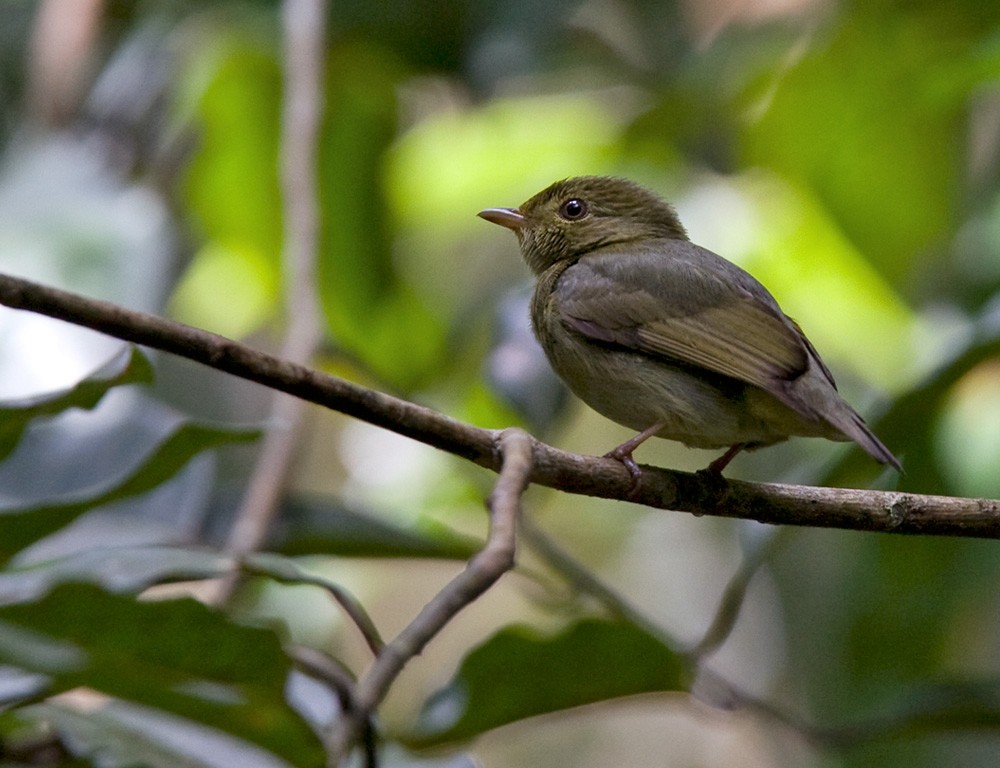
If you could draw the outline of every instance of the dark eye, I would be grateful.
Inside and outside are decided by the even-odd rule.
[[[586,216],[589,212],[589,208],[586,202],[577,198],[571,198],[563,203],[559,210],[559,215],[564,219],[570,221],[578,220]]]

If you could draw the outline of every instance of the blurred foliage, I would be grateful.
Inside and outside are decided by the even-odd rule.
[[[0,460],[9,455],[17,445],[25,430],[32,420],[46,416],[59,414],[70,408],[90,409],[96,406],[111,387],[137,383],[151,383],[153,373],[148,361],[136,348],[124,347],[121,352],[89,377],[67,390],[57,393],[47,394],[16,402],[0,404]]]
[[[558,445],[603,454],[621,433],[567,399],[527,331],[524,270],[510,236],[474,218],[480,208],[516,204],[557,178],[586,173],[629,175],[673,200],[694,239],[753,271],[809,333],[852,400],[906,465],[904,476],[880,475],[861,451],[803,440],[736,459],[734,476],[998,498],[1000,483],[1000,8],[981,2],[653,2],[649,0],[347,1],[331,12],[318,171],[322,231],[318,268],[325,338],[321,367],[492,428],[518,422]],[[482,500],[492,477],[388,434],[319,413],[301,438],[300,460],[266,552],[246,564],[220,554],[252,466],[254,438],[271,425],[259,390],[166,358],[151,360],[6,312],[0,314],[0,380],[12,394],[0,407],[0,695],[3,759],[56,765],[322,765],[321,733],[340,707],[330,687],[293,669],[289,646],[304,639],[356,675],[371,661],[331,594],[362,605],[382,632],[397,631],[483,538]],[[527,505],[633,606],[673,634],[698,636],[732,576],[743,593],[733,634],[706,663],[744,695],[706,685],[690,656],[619,617],[610,618],[543,561],[531,557],[436,639],[396,686],[378,723],[387,766],[470,766],[470,755],[422,758],[403,749],[464,743],[490,766],[516,765],[522,744],[567,726],[586,704],[607,713],[599,727],[553,751],[551,765],[670,764],[671,754],[632,734],[631,710],[606,701],[646,702],[672,746],[698,740],[697,765],[992,766],[999,712],[1000,558],[993,543],[810,530],[785,531],[748,572],[731,572],[752,525],[613,511],[606,503],[532,491]],[[84,290],[269,347],[296,307],[283,306],[281,156],[283,50],[277,1],[200,2],[80,3],[72,29],[96,31],[80,48],[37,39],[40,3],[8,2],[0,40],[0,268]],[[183,584],[233,574],[246,580],[227,610],[196,604]],[[704,466],[703,455],[660,444],[642,458],[686,468]],[[705,731],[691,694],[742,712]],[[61,112],[44,111],[60,81]]]
[[[435,693],[426,703],[411,741],[424,746],[460,740],[517,720],[618,697],[650,692],[686,690],[685,665],[681,656],[633,624],[586,619],[568,627],[556,637],[544,638],[526,627],[509,626],[467,655],[450,686]]]
[[[296,765],[319,765],[322,753],[318,740],[285,701],[284,689],[290,664],[273,632],[240,626],[191,599],[147,602],[116,596],[87,585],[62,585],[36,601],[0,607],[0,653],[4,662],[48,677],[47,694],[54,694],[83,686],[192,719],[244,738],[252,734],[255,742]],[[172,627],[169,633],[158,631],[165,626]]]
[[[229,442],[253,440],[259,435],[259,431],[226,427],[217,427],[187,423],[170,432],[163,440],[154,445],[138,466],[127,468],[126,474],[96,488],[89,489],[68,499],[56,499],[20,507],[6,507],[0,515],[0,535],[3,541],[0,556],[5,561],[29,545],[63,528],[83,514],[97,507],[148,493],[171,478],[198,453]]]

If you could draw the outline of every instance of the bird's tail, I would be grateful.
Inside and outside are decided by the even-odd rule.
[[[842,408],[837,408],[833,414],[826,415],[826,420],[865,450],[870,456],[880,463],[890,465],[899,472],[903,471],[901,464],[894,454],[886,447],[865,422],[863,418],[845,402],[841,400]]]
[[[873,432],[863,419],[838,393],[831,374],[819,359],[812,347],[806,342],[813,355],[814,365],[794,382],[793,386],[782,394],[786,403],[800,412],[829,425],[842,435],[845,440],[852,440],[865,450],[875,460],[902,472],[901,463]]]

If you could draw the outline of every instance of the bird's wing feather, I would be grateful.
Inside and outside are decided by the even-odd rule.
[[[706,250],[682,241],[660,241],[628,250],[589,254],[564,272],[555,288],[557,307],[564,324],[592,340],[614,344],[652,356],[696,366],[764,388],[785,400],[783,383],[798,377],[808,368],[810,355],[801,335],[762,286],[741,269]]]

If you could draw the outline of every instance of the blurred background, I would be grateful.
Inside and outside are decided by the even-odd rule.
[[[313,365],[483,427],[521,425],[559,448],[600,455],[631,435],[573,400],[550,373],[528,327],[529,276],[511,235],[475,217],[481,208],[516,205],[556,179],[583,174],[627,175],[673,201],[693,240],[752,271],[810,336],[851,401],[904,463],[906,474],[885,473],[854,447],[804,439],[736,458],[727,475],[750,479],[1000,498],[1000,6],[981,2],[782,0],[442,0],[331,0],[317,161],[320,232],[317,272],[323,334]],[[995,764],[1000,716],[1000,550],[991,542],[768,528],[753,523],[699,518],[532,489],[525,500],[530,519],[682,646],[703,637],[729,585],[747,586],[732,633],[703,664],[741,690],[796,716],[784,719],[682,693],[648,693],[478,731],[456,745],[423,705],[450,681],[469,651],[514,622],[551,634],[603,609],[526,548],[518,571],[459,616],[402,675],[382,710],[380,727],[388,742],[439,745],[418,756],[394,744],[388,764],[410,765],[921,766]],[[191,323],[274,352],[297,309],[284,293],[282,195],[279,174],[284,59],[280,3],[75,0],[6,0],[0,30],[0,270]],[[300,425],[273,420],[267,391],[168,356],[154,355],[154,386],[115,388],[95,408],[32,421],[0,468],[0,504],[19,509],[73,496],[91,500],[70,525],[16,553],[13,569],[69,559],[98,547],[222,544],[256,464],[257,442],[202,453],[150,492],[111,502],[96,492],[189,420],[291,431],[296,451],[268,548],[354,591],[387,638],[396,634],[452,574],[486,529],[482,503],[494,476],[420,444],[313,407]],[[0,311],[0,397],[11,403],[69,387],[116,355],[117,341],[5,308]],[[358,673],[369,663],[363,644],[320,589],[261,581],[242,588],[232,608],[242,622],[277,626],[286,638],[327,651]],[[639,461],[687,470],[703,468],[714,455],[655,440],[638,451]],[[578,674],[533,683],[571,690]],[[863,726],[826,739],[822,730]]]

